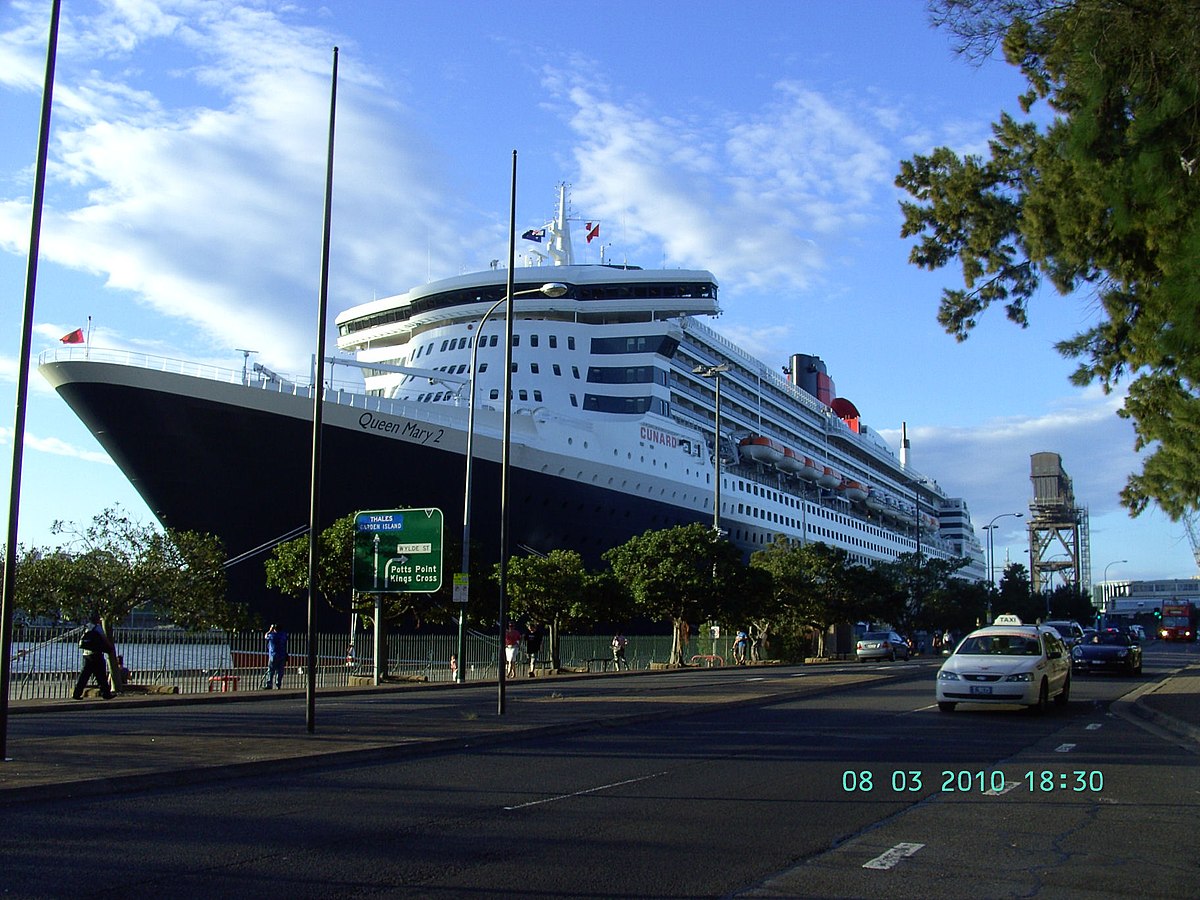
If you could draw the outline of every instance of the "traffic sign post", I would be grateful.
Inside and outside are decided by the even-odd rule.
[[[355,520],[353,586],[355,591],[366,593],[436,592],[442,588],[443,515],[441,509],[431,508],[367,511],[357,513]]]

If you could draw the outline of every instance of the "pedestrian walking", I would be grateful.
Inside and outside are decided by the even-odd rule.
[[[91,679],[95,678],[102,697],[107,700],[114,696],[107,670],[105,655],[115,653],[115,647],[104,631],[99,614],[94,612],[90,618],[89,624],[80,639],[79,644],[82,657],[82,668],[74,686],[73,699],[78,700],[82,699],[84,691]]]
[[[286,632],[279,629],[276,624],[271,624],[265,635],[267,646],[268,661],[263,689],[270,689],[273,685],[277,689],[282,688],[282,680],[288,658],[287,642],[288,636]]]
[[[534,678],[537,659],[543,642],[544,634],[541,624],[536,623],[530,623],[528,632],[525,639],[526,643],[526,649],[529,659],[529,677]]]
[[[614,669],[619,672],[623,665],[627,671],[629,667],[626,657],[626,649],[628,641],[622,633],[618,632],[613,638],[611,643],[613,656]]]
[[[511,678],[516,678],[516,658],[522,639],[522,634],[515,624],[510,622],[505,633],[504,641],[505,645],[506,677]]]

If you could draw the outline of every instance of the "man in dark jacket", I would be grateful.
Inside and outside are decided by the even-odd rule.
[[[113,692],[109,681],[105,658],[106,654],[114,651],[114,647],[102,628],[100,615],[93,612],[88,626],[80,640],[80,647],[83,660],[83,665],[74,687],[73,699],[80,700],[91,678],[95,678],[103,698],[107,700],[113,698]]]

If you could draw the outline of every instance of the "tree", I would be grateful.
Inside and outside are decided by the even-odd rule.
[[[729,598],[737,597],[744,586],[741,552],[706,526],[694,523],[660,530],[649,531],[605,552],[602,557],[611,565],[614,574],[630,591],[639,613],[651,619],[672,622],[674,636],[670,663],[682,664],[682,627],[684,623],[705,621],[728,609]]]
[[[164,612],[175,623],[185,627],[243,627],[250,623],[248,611],[227,601],[223,561],[226,555],[220,541],[215,536],[167,529],[163,531],[132,519],[115,506],[99,513],[87,528],[59,521],[52,524],[53,533],[68,536],[66,545],[53,550],[38,548],[23,553],[17,577],[18,603],[32,614],[55,615],[74,621],[85,621],[95,611],[108,623],[125,618],[135,609],[147,605]]]
[[[1003,303],[1009,319],[1024,327],[1038,287],[1046,280],[1062,295],[1087,291],[1100,315],[1098,324],[1056,344],[1060,353],[1080,361],[1071,381],[1080,386],[1097,383],[1108,393],[1129,378],[1127,395],[1119,414],[1134,423],[1137,449],[1150,449],[1121,492],[1122,503],[1136,516],[1153,501],[1175,520],[1200,504],[1200,355],[1200,319],[1195,313],[1200,287],[1200,72],[1200,19],[1191,0],[930,0],[934,22],[958,36],[960,50],[979,60],[1001,45],[1006,60],[1024,74],[1029,90],[1018,99],[1025,114],[1044,100],[1054,117],[1044,128],[1003,112],[994,126],[989,158],[962,156],[945,147],[902,163],[896,182],[916,200],[903,203],[903,237],[918,237],[909,261],[931,271],[958,260],[966,289],[944,291],[937,318],[947,331],[964,341],[988,306]]]
[[[315,590],[318,598],[332,609],[347,615],[353,612],[373,623],[376,612],[376,594],[354,592],[353,587],[353,565],[356,513],[350,513],[333,522],[320,533]],[[302,600],[307,598],[309,587],[309,543],[307,534],[273,548],[265,563],[266,585]],[[411,615],[418,624],[428,617],[448,621],[458,613],[438,604],[437,596],[448,598],[450,588],[444,584],[441,591],[432,593],[408,592],[380,594],[383,622],[398,622]],[[455,547],[443,547],[452,553]]]
[[[794,641],[810,630],[816,634],[815,655],[823,655],[825,635],[831,625],[853,621],[862,613],[861,589],[864,572],[861,567],[850,565],[848,551],[819,542],[802,544],[778,538],[764,550],[755,552],[751,558],[751,566],[771,572],[773,593],[778,602],[778,613],[781,629],[786,629]]]
[[[560,667],[559,645],[560,630],[588,617],[587,594],[589,577],[579,553],[572,550],[557,549],[544,556],[510,557],[507,585],[510,603],[509,614],[514,621],[543,624],[549,627],[549,639],[551,666],[554,670]],[[500,568],[498,562],[495,566],[495,577],[498,582]]]

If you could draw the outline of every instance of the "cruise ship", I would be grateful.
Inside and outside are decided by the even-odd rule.
[[[910,466],[906,439],[898,456],[837,390],[820,357],[797,353],[780,366],[757,361],[704,322],[719,313],[717,280],[709,271],[576,262],[571,230],[581,224],[568,217],[565,189],[560,189],[557,215],[543,226],[526,232],[532,264],[513,269],[509,545],[517,553],[573,548],[595,566],[605,550],[649,529],[694,522],[712,523],[748,556],[778,536],[842,547],[860,564],[919,551],[930,558],[967,558],[962,577],[984,579],[983,555],[965,501],[947,495],[932,477]],[[440,280],[348,309],[336,318],[338,355],[327,360],[323,407],[321,511],[327,521],[361,509],[440,507],[449,529],[462,520],[468,424],[473,419],[472,539],[490,560],[498,559],[499,473],[503,421],[504,317],[508,271],[494,263],[488,270]],[[87,346],[50,349],[41,357],[39,370],[83,421],[164,525],[220,535],[231,558],[249,560],[308,524],[313,378],[285,377],[249,360],[225,370]],[[244,585],[261,582],[261,563]]]

